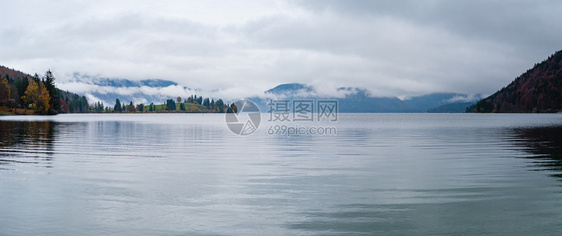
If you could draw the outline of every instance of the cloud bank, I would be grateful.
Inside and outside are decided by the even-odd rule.
[[[324,0],[300,1],[141,1],[12,1],[3,3],[3,14],[0,23],[0,63],[30,73],[42,73],[48,69],[53,70],[59,84],[71,81],[73,73],[78,72],[112,78],[173,80],[180,85],[231,98],[253,96],[279,84],[297,82],[313,85],[318,91],[335,91],[340,87],[365,87],[374,96],[412,96],[434,92],[454,92],[472,94],[490,94],[508,83],[527,69],[562,48],[562,16],[558,10],[562,8],[562,1],[366,1],[361,0],[339,1]],[[65,88],[77,92],[98,88],[70,83]],[[189,93],[177,90],[169,92]]]

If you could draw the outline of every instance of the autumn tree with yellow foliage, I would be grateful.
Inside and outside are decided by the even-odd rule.
[[[43,82],[38,83],[32,80],[28,86],[22,99],[25,103],[27,107],[36,111],[40,113],[46,113],[50,107],[49,103],[50,99],[50,96]]]

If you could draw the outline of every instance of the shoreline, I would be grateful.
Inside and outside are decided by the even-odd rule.
[[[12,116],[27,115],[41,115],[34,112],[36,111],[19,108],[0,108],[0,115],[3,116],[7,116],[14,115]]]

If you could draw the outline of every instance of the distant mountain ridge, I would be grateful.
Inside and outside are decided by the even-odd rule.
[[[465,113],[467,109],[471,106],[475,104],[474,102],[459,102],[457,103],[452,103],[443,105],[433,108],[427,110],[428,113]]]
[[[402,100],[409,105],[416,109],[420,112],[428,112],[431,110],[434,112],[438,111],[447,112],[465,112],[466,105],[461,111],[457,109],[444,109],[432,110],[436,108],[442,106],[453,104],[468,104],[469,106],[473,103],[476,103],[481,97],[480,93],[472,96],[464,94],[454,93],[430,93],[432,94],[423,95]],[[451,108],[454,106],[448,106]]]
[[[165,87],[179,85],[175,82],[166,80],[156,79],[150,79],[137,81],[125,79],[114,79],[98,77],[95,77],[87,75],[82,75],[78,73],[73,74],[74,81],[78,82],[82,82],[96,85],[100,86],[119,87],[139,87],[143,86],[152,87]]]
[[[542,62],[538,64],[521,75],[508,85],[490,96],[481,100],[474,106],[470,108],[471,111],[478,112],[509,112],[513,113],[540,112],[557,112],[562,111],[562,51],[558,51]]]
[[[296,99],[300,98],[313,99],[337,99],[339,103],[339,111],[343,113],[401,113],[424,112],[443,105],[458,103],[474,102],[481,97],[455,93],[436,93],[414,97],[402,100],[397,97],[374,97],[366,88],[342,87],[336,89],[337,95],[331,96],[320,94],[312,86],[299,83],[288,83],[279,85],[263,92],[263,96],[247,98],[257,103],[261,110],[265,112],[269,109],[267,103],[271,98],[284,99]],[[172,81],[157,79],[135,81],[126,79],[112,79],[75,73],[70,83],[80,83],[88,88],[82,93],[93,102],[100,100],[106,105],[112,105],[117,98],[121,101],[146,104],[159,103],[178,96],[177,91],[188,93],[201,92],[180,85]],[[463,112],[466,107],[462,109],[439,109],[432,112]]]
[[[306,92],[310,92],[314,91],[312,87],[303,84],[295,83],[290,83],[286,84],[282,84],[275,87],[264,92],[267,94],[285,95]]]
[[[367,89],[350,87],[340,87],[336,91],[345,97],[334,97],[317,95],[313,87],[303,84],[293,83],[282,84],[275,87],[264,92],[264,94],[272,96],[277,99],[329,99],[338,100],[339,106],[339,112],[346,113],[400,113],[427,112],[431,109],[446,105],[452,105],[445,109],[432,110],[432,112],[465,112],[466,107],[476,102],[480,97],[480,95],[470,96],[465,94],[451,93],[435,93],[402,100],[397,97],[373,97]],[[269,108],[267,103],[271,98],[251,97],[249,100],[256,102],[262,111],[267,111]]]
[[[81,87],[87,87],[80,93],[85,95],[92,102],[100,101],[107,105],[113,106],[117,98],[125,103],[131,101],[136,104],[142,103],[146,105],[153,103],[163,103],[168,99],[177,97],[179,94],[170,94],[170,91],[192,91],[190,88],[182,86],[175,82],[167,80],[157,79],[136,80],[122,79],[107,78],[96,76],[85,75],[78,73],[74,73],[71,80],[62,84],[62,87],[72,87],[78,85]]]

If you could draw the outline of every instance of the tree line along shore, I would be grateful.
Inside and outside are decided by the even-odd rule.
[[[123,102],[116,98],[115,106],[106,106],[100,101],[92,103],[88,103],[86,97],[67,91],[60,90],[55,84],[55,78],[50,70],[47,70],[42,78],[37,74],[32,76],[0,65],[0,115],[54,115],[62,113],[220,113],[236,111],[235,105],[226,103],[221,99],[217,99],[205,98],[201,96],[193,95],[184,99],[177,97],[173,99],[167,99],[163,104],[156,104],[152,103],[148,104],[142,103],[135,104],[131,101],[127,102]]]

